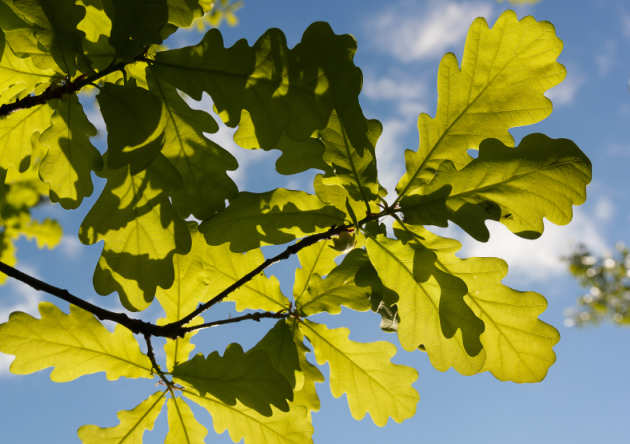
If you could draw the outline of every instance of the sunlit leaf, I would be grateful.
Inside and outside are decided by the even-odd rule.
[[[519,21],[513,11],[504,11],[490,30],[484,18],[477,18],[470,27],[463,55],[461,71],[454,53],[447,53],[441,61],[438,73],[438,102],[436,116],[432,118],[426,114],[421,114],[418,121],[420,136],[420,145],[417,151],[405,151],[406,172],[396,187],[400,196],[417,192],[431,179],[442,161],[447,160],[452,162],[456,169],[460,169],[473,159],[467,154],[467,149],[476,148],[484,138],[496,138],[508,145],[513,145],[513,139],[508,130],[514,127],[536,123],[548,116],[552,109],[551,102],[544,96],[544,92],[561,82],[565,75],[565,68],[555,61],[562,49],[562,42],[557,38],[552,24],[544,21],[538,22],[532,17],[528,16]]]
[[[78,435],[83,444],[142,444],[143,433],[147,430],[152,430],[154,423],[162,409],[165,400],[164,396],[166,392],[156,392],[144,401],[131,410],[125,410],[118,412],[119,425],[107,428],[103,428],[93,425],[85,425],[79,428]]]
[[[165,440],[165,444],[205,444],[204,438],[207,434],[207,429],[196,420],[192,411],[186,402],[182,398],[176,397],[170,397],[167,402],[168,410],[168,433]]]
[[[306,408],[299,406],[294,407],[288,412],[282,412],[272,407],[273,414],[269,416],[264,416],[252,409],[244,406],[238,402],[234,405],[228,405],[208,394],[201,395],[185,388],[183,393],[187,398],[205,408],[211,415],[215,432],[220,434],[228,430],[231,439],[236,443],[244,439],[245,444],[307,444],[312,442],[313,427],[310,423]]]
[[[320,365],[328,362],[330,369],[330,385],[333,396],[338,397],[346,393],[352,417],[360,421],[368,412],[375,424],[382,427],[387,423],[388,417],[399,423],[414,415],[419,396],[412,386],[418,375],[416,371],[409,367],[391,363],[390,359],[394,356],[396,348],[393,344],[383,341],[368,343],[359,343],[348,339],[349,330],[345,328],[329,329],[323,325],[304,320],[300,325],[300,329],[313,345],[315,356]]]
[[[0,118],[0,167],[9,170],[23,171],[27,169],[32,159],[31,158],[36,151],[40,151],[38,144],[39,137],[44,131],[50,127],[53,110],[48,104],[27,109],[19,110],[13,112],[6,116]]]
[[[591,180],[591,163],[575,144],[566,139],[551,139],[542,134],[531,134],[524,138],[517,148],[508,148],[496,139],[487,139],[480,144],[479,156],[458,172],[450,162],[442,163],[433,181],[424,188],[429,197],[409,196],[401,201],[405,220],[411,223],[424,222],[427,212],[433,214],[441,212],[444,218],[442,226],[447,224],[447,218],[454,221],[477,239],[487,242],[489,233],[485,225],[485,219],[497,219],[519,236],[536,239],[543,231],[543,216],[557,224],[566,224],[572,219],[572,205],[580,205],[586,198],[586,186]],[[439,198],[431,203],[431,194]],[[445,193],[438,192],[444,189],[449,190]]]
[[[34,318],[23,312],[13,312],[7,323],[0,325],[0,352],[16,355],[10,370],[16,374],[28,374],[54,366],[50,376],[54,382],[68,382],[81,376],[104,371],[108,380],[114,380],[124,376],[130,378],[152,378],[151,365],[148,357],[141,352],[137,342],[130,331],[118,324],[113,332],[110,332],[91,314],[70,304],[70,314],[66,314],[50,303],[41,301],[39,308],[41,319]]]

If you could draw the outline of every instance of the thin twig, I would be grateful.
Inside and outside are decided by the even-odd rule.
[[[193,331],[199,329],[208,328],[216,326],[239,322],[246,320],[253,320],[258,322],[264,318],[271,318],[280,319],[289,317],[291,313],[284,311],[278,312],[256,312],[232,318],[223,319],[202,324],[185,327],[182,329],[187,332]]]
[[[169,389],[169,392],[174,383],[169,380],[161,369],[159,365],[156,360],[152,345],[151,339],[151,335],[147,333],[143,334],[147,347],[147,355],[151,361],[153,370],[157,373],[160,378]]]

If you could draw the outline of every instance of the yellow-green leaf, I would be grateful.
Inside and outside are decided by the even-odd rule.
[[[143,435],[146,430],[152,430],[154,423],[162,409],[165,399],[165,392],[156,392],[144,401],[131,410],[125,410],[118,412],[119,425],[107,428],[103,428],[93,425],[85,425],[79,428],[78,435],[83,444],[142,444],[143,440]]]
[[[70,304],[70,313],[66,314],[50,303],[41,301],[39,308],[41,319],[34,318],[23,312],[13,312],[8,321],[0,326],[0,352],[16,355],[10,370],[16,374],[28,374],[54,366],[50,376],[54,382],[68,382],[81,376],[103,371],[109,381],[122,377],[135,378],[152,378],[150,358],[141,353],[138,343],[130,331],[120,325],[116,326],[114,332],[110,332],[90,313]]]
[[[349,330],[345,328],[329,329],[323,325],[304,320],[300,325],[300,329],[313,345],[315,356],[320,365],[328,362],[330,369],[330,385],[333,396],[338,398],[345,392],[353,419],[361,420],[368,412],[377,426],[384,426],[390,417],[397,423],[414,416],[419,395],[412,386],[418,375],[416,370],[409,367],[391,363],[390,359],[396,354],[396,347],[389,342],[359,343],[348,339]]]
[[[189,389],[183,389],[183,395],[204,408],[212,415],[214,430],[218,435],[228,430],[231,440],[238,443],[243,439],[245,444],[305,444],[312,443],[313,428],[305,407],[296,406],[286,413],[273,408],[272,416],[264,416],[252,409],[244,406],[239,402],[232,406],[224,403],[208,394],[202,396]]]
[[[34,151],[38,150],[38,143],[40,134],[50,127],[53,110],[49,105],[41,105],[26,109],[17,110],[4,117],[0,117],[0,167],[8,170],[25,171],[33,159],[31,159]]]
[[[513,139],[508,130],[514,127],[536,123],[548,116],[552,109],[551,102],[544,96],[544,92],[561,82],[565,75],[565,68],[555,61],[562,49],[562,43],[556,35],[552,24],[545,21],[538,22],[530,15],[519,21],[515,13],[508,10],[501,15],[490,30],[484,18],[477,18],[470,27],[463,55],[461,70],[454,54],[446,54],[440,64],[438,72],[438,102],[436,116],[432,118],[426,114],[421,114],[418,120],[420,136],[420,145],[417,151],[405,151],[406,172],[398,184],[397,191],[401,197],[419,190],[431,179],[442,161],[450,160],[458,170],[473,159],[467,154],[467,149],[476,148],[482,140],[490,137],[498,139],[508,145],[513,145]]]
[[[204,444],[207,433],[207,429],[196,420],[192,411],[186,402],[182,398],[176,397],[170,397],[167,402],[168,412],[168,433],[165,440],[165,444]]]

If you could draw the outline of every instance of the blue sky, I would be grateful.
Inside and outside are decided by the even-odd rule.
[[[513,130],[516,140],[533,131],[574,140],[593,161],[593,181],[589,187],[587,204],[575,209],[573,222],[561,228],[547,223],[545,233],[537,242],[518,239],[501,226],[492,225],[492,238],[486,245],[464,238],[453,228],[441,230],[464,241],[463,256],[502,256],[511,266],[506,282],[518,289],[538,291],[547,297],[550,306],[542,317],[559,329],[562,337],[556,348],[557,360],[543,383],[522,385],[500,382],[488,374],[466,377],[451,371],[443,373],[432,368],[425,354],[400,351],[394,361],[415,367],[420,374],[415,386],[421,397],[415,417],[401,424],[390,423],[384,428],[375,427],[368,416],[358,423],[350,416],[345,398],[333,399],[325,383],[318,386],[323,408],[313,415],[315,443],[483,443],[629,443],[627,422],[630,399],[630,330],[606,325],[577,329],[563,325],[563,312],[583,292],[567,273],[560,256],[569,254],[574,243],[582,241],[604,254],[618,240],[630,241],[625,230],[630,220],[627,186],[630,146],[627,133],[630,119],[630,57],[630,2],[610,0],[606,2],[542,0],[538,5],[514,8],[520,17],[527,15],[552,22],[565,45],[560,61],[569,69],[565,82],[547,93],[554,102],[554,113],[539,125]],[[283,29],[291,46],[298,42],[304,29],[315,20],[329,21],[336,32],[355,35],[359,47],[355,60],[365,74],[361,101],[367,116],[383,121],[384,132],[377,146],[381,181],[390,191],[402,173],[404,149],[418,147],[416,120],[419,112],[435,113],[437,67],[442,54],[452,50],[460,59],[467,29],[474,17],[485,16],[491,24],[508,5],[491,1],[325,1],[311,2],[246,0],[237,28],[223,28],[227,44],[245,36],[251,43],[270,26]],[[116,411],[131,408],[157,389],[154,382],[125,381],[107,382],[102,374],[84,377],[72,383],[54,384],[48,378],[49,370],[26,376],[8,375],[9,356],[0,354],[0,443],[77,443],[76,430],[81,424],[116,425]],[[54,206],[39,209],[37,216],[58,218],[66,232],[58,249],[40,252],[31,242],[19,241],[19,268],[109,308],[118,309],[116,296],[96,296],[90,280],[102,246],[83,247],[75,237],[80,223],[101,188],[77,210],[68,212]],[[233,144],[229,128],[210,136],[231,150],[242,163],[234,176],[243,190],[260,190],[275,186],[310,188],[311,173],[288,177],[271,173],[277,153],[245,152]],[[198,352],[222,351],[230,341],[250,346],[273,324],[263,322],[211,330],[200,335]],[[380,333],[376,316],[345,311],[339,316],[320,317],[331,326],[350,325],[352,340],[363,341],[396,338]],[[14,281],[0,288],[0,322],[13,310],[35,313],[39,300],[51,300]],[[208,413],[195,409],[198,419],[211,429],[206,442],[230,443],[228,434],[214,435]],[[289,292],[295,261],[273,268]],[[161,416],[154,431],[145,434],[145,443],[163,442],[166,415]],[[178,44],[199,40],[199,34],[187,33],[173,37]],[[96,112],[89,115],[102,128]],[[256,171],[271,172],[262,179]],[[149,311],[159,315],[158,307]]]

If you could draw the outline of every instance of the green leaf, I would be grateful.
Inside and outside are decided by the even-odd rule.
[[[296,373],[296,383],[294,391],[294,398],[291,405],[302,406],[306,407],[309,412],[309,416],[311,411],[318,411],[320,408],[320,401],[314,384],[323,382],[325,379],[321,371],[306,358],[306,353],[311,351],[304,343],[304,337],[297,325],[293,321],[290,326],[292,330],[294,342],[296,343],[298,351],[298,356],[300,372]]]
[[[239,402],[232,406],[226,404],[208,394],[202,396],[190,390],[184,389],[183,393],[185,397],[205,408],[211,414],[215,433],[220,434],[227,430],[232,440],[236,442],[244,440],[245,444],[305,444],[312,443],[313,428],[311,424],[305,407],[295,406],[288,413],[272,408],[273,414],[269,416],[264,416],[252,409],[244,406]]]
[[[232,343],[226,349],[222,358],[217,351],[205,357],[199,354],[189,361],[177,365],[173,370],[173,375],[179,381],[195,388],[202,396],[207,392],[229,405],[234,406],[237,400],[266,416],[272,415],[271,404],[284,411],[289,409],[287,401],[292,399],[292,388],[282,374],[275,369],[266,353],[259,350],[254,350],[244,354],[240,344]]]
[[[591,163],[573,142],[566,139],[551,139],[542,134],[532,134],[525,137],[517,148],[509,148],[496,139],[485,139],[480,146],[479,156],[458,172],[450,162],[442,163],[433,181],[425,187],[425,193],[430,194],[446,188],[451,190],[445,201],[437,202],[438,207],[443,204],[444,226],[447,218],[454,221],[479,241],[488,241],[489,233],[485,225],[485,219],[499,220],[514,233],[526,238],[538,238],[544,230],[543,217],[557,224],[567,224],[572,219],[572,205],[579,205],[586,200],[586,185],[591,181]],[[406,221],[413,224],[423,220],[431,202],[426,198],[413,195],[402,199],[401,204]]]
[[[16,374],[28,374],[54,366],[50,379],[56,382],[71,381],[81,376],[104,371],[108,380],[114,380],[124,376],[130,378],[152,378],[151,364],[147,356],[141,353],[139,346],[131,332],[120,325],[116,325],[114,332],[109,332],[91,313],[70,305],[70,314],[66,314],[50,303],[41,301],[39,308],[41,319],[36,319],[23,312],[13,312],[7,323],[0,324],[0,352],[16,355],[10,370]]]
[[[300,370],[299,359],[297,345],[294,340],[294,334],[285,319],[281,319],[267,333],[248,353],[255,351],[265,352],[273,366],[286,380],[293,389],[296,382],[295,373]]]
[[[85,15],[82,20],[78,23],[77,28],[85,33],[85,38],[88,42],[95,43],[99,41],[101,37],[105,37],[110,36],[112,24],[110,19],[103,9],[102,1],[98,0],[77,0],[76,3],[82,5],[85,9]]]
[[[107,170],[103,173],[108,181],[99,198],[85,218],[80,228],[79,237],[84,244],[92,244],[101,240],[106,242],[94,276],[94,285],[97,292],[107,294],[117,290],[124,306],[131,310],[143,310],[152,300],[157,286],[164,288],[171,287],[173,280],[172,254],[190,251],[190,235],[184,221],[178,218],[167,196],[162,190],[163,174],[154,161],[148,169],[132,174],[127,167],[116,170]]]
[[[52,118],[52,125],[40,136],[40,143],[47,148],[47,152],[39,167],[39,173],[43,181],[50,185],[50,196],[52,201],[59,201],[64,208],[69,209],[78,207],[84,197],[91,195],[93,188],[90,173],[94,170],[100,170],[102,166],[101,156],[97,150],[90,142],[89,138],[96,135],[97,131],[87,119],[80,104],[75,95],[67,95],[61,100],[55,100],[48,103],[56,111]]]
[[[420,144],[417,152],[405,151],[406,172],[396,187],[400,196],[417,192],[432,179],[441,162],[449,159],[459,170],[473,159],[467,154],[467,149],[476,148],[483,139],[496,138],[508,145],[513,145],[513,137],[507,132],[510,128],[532,124],[544,119],[551,113],[552,105],[543,93],[562,81],[565,75],[565,68],[555,61],[562,48],[562,42],[557,38],[552,24],[544,21],[538,22],[532,17],[528,16],[519,21],[513,11],[507,10],[498,18],[493,28],[489,29],[484,18],[477,18],[470,27],[464,52],[461,70],[454,54],[448,52],[441,61],[438,73],[438,105],[435,119],[422,113],[418,120]]]
[[[207,429],[196,420],[192,411],[186,402],[182,398],[176,397],[170,397],[167,402],[168,410],[168,433],[165,440],[165,444],[204,444],[207,433]]]
[[[383,284],[398,294],[399,299],[397,305],[400,318],[398,325],[398,337],[403,348],[408,351],[413,351],[422,345],[426,350],[433,366],[442,372],[452,366],[462,374],[471,374],[478,371],[481,358],[478,356],[481,350],[480,336],[484,329],[484,324],[463,301],[467,288],[462,280],[435,266],[436,256],[432,251],[416,243],[405,243],[380,236],[367,240],[367,252]]]
[[[302,267],[296,268],[293,293],[297,305],[306,293],[308,293],[311,282],[316,276],[320,277],[326,275],[336,266],[335,259],[340,253],[333,248],[333,243],[329,240],[323,240],[301,250],[297,253],[298,259]]]
[[[334,225],[343,224],[344,214],[340,211],[321,202],[316,196],[300,191],[279,188],[272,191],[261,193],[242,192],[234,199],[226,210],[202,224],[200,228],[209,244],[217,246],[229,240],[231,250],[239,252],[250,250],[261,246],[287,243],[294,239]]]
[[[168,22],[178,27],[189,27],[194,20],[202,16],[204,11],[200,5],[198,0],[167,0],[168,10]]]
[[[152,91],[160,96],[166,113],[166,122],[164,130],[162,154],[171,162],[180,175],[182,184],[171,189],[174,205],[183,217],[193,214],[198,219],[205,220],[224,208],[226,199],[231,199],[237,194],[237,187],[226,174],[226,170],[235,170],[238,165],[236,159],[220,146],[206,138],[202,133],[215,133],[218,129],[217,124],[207,112],[191,109],[172,86],[155,76],[150,76],[149,81]]]
[[[147,430],[152,430],[155,422],[163,406],[165,399],[164,398],[166,391],[155,393],[131,410],[125,410],[118,412],[119,425],[108,428],[103,428],[93,425],[85,425],[79,428],[78,435],[83,444],[142,444],[143,433]]]
[[[134,170],[146,167],[160,151],[163,144],[163,134],[166,123],[166,113],[159,98],[147,90],[131,84],[123,86],[106,83],[99,91],[97,97],[100,109],[107,127],[108,157],[109,167],[117,168],[130,164]]]
[[[0,168],[23,172],[28,168],[32,160],[34,153],[40,151],[39,142],[40,134],[50,127],[53,110],[49,105],[41,105],[26,109],[16,110],[8,115],[0,118]]]
[[[55,70],[48,68],[43,68],[36,66],[31,58],[26,58],[18,57],[8,45],[4,45],[4,49],[1,54],[0,63],[0,103],[5,104],[17,99],[22,98],[30,94],[38,94],[44,91],[52,82],[55,76]],[[0,38],[4,33],[0,32]]]
[[[323,279],[317,273],[312,276],[306,292],[301,293],[299,297],[296,296],[296,308],[306,315],[309,315],[324,311],[334,314],[341,313],[341,305],[360,311],[371,309],[370,296],[372,292],[372,288],[359,282],[361,270],[369,265],[369,261],[363,250],[355,249],[346,256],[341,264],[337,266]],[[297,270],[296,272],[296,284],[297,282]]]
[[[333,112],[326,128],[319,132],[319,137],[325,147],[323,159],[330,167],[330,172],[326,175],[317,175],[315,182],[315,189],[318,195],[323,201],[334,205],[343,211],[349,207],[363,217],[368,209],[372,212],[378,212],[377,200],[382,191],[377,180],[377,173],[375,152],[374,148],[378,139],[382,132],[382,125],[376,120],[367,120],[366,138],[370,145],[358,148],[352,145],[346,130],[336,113]],[[345,193],[334,192],[330,187],[341,187]]]
[[[132,58],[144,52],[145,48],[152,44],[161,43],[164,37],[163,30],[168,20],[168,14],[167,0],[133,0],[122,3],[114,0],[103,0],[104,8],[112,23],[111,35],[109,39],[110,44],[115,48],[119,57],[124,58]]]
[[[442,238],[418,227],[407,227],[423,239],[415,238],[415,242],[420,242],[435,253],[437,257],[436,265],[447,273],[457,276],[465,282],[468,289],[464,301],[486,326],[481,338],[483,349],[480,355],[482,367],[479,371],[490,371],[497,379],[518,382],[537,382],[542,380],[555,360],[555,354],[552,348],[559,340],[559,334],[555,328],[538,319],[538,315],[544,311],[547,305],[546,300],[538,293],[516,291],[500,283],[507,273],[507,265],[503,260],[496,258],[478,258],[460,259],[454,254],[462,245],[454,240]]]
[[[270,29],[251,47],[242,39],[230,48],[224,48],[221,34],[216,30],[210,30],[198,45],[158,53],[154,69],[177,88],[199,101],[204,91],[211,96],[215,107],[225,122],[232,127],[241,124],[234,138],[242,147],[270,149],[278,148],[300,164],[291,167],[291,172],[323,167],[313,132],[326,126],[331,114],[335,110],[351,142],[360,152],[370,144],[366,137],[366,121],[357,102],[362,80],[360,71],[352,61],[356,48],[356,41],[351,36],[334,34],[328,24],[319,22],[312,25],[306,30],[300,43],[291,50],[287,46],[285,37],[279,29]],[[279,164],[289,165],[281,156]]]
[[[419,396],[412,386],[418,375],[415,369],[391,363],[390,359],[394,356],[396,347],[389,342],[381,341],[365,344],[348,340],[349,329],[345,328],[329,329],[323,325],[304,320],[300,324],[300,329],[313,345],[315,356],[319,365],[329,362],[330,372],[330,385],[333,396],[338,398],[345,392],[353,419],[361,420],[368,412],[376,425],[381,427],[385,425],[390,416],[397,423],[414,416]]]

